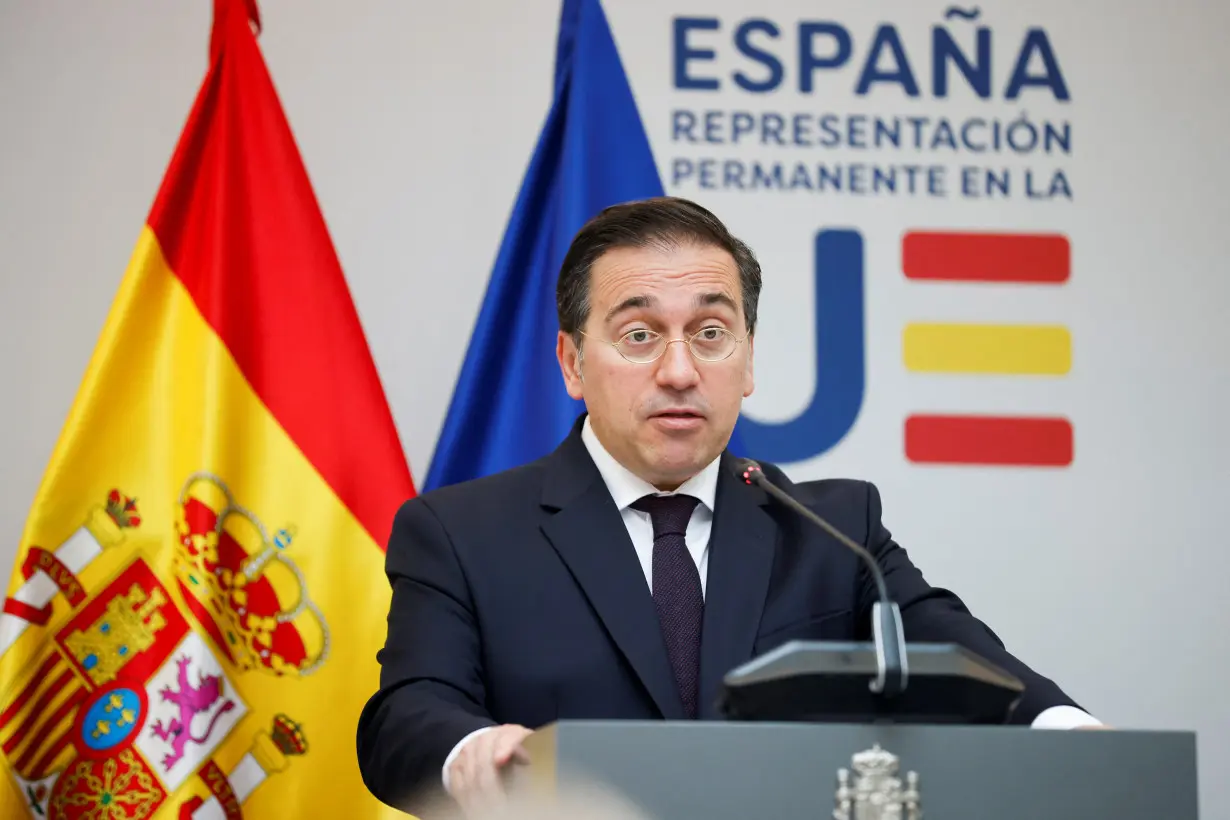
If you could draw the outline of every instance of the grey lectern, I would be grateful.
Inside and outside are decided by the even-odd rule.
[[[565,722],[545,726],[526,742],[533,762],[513,775],[514,788],[551,789],[574,778],[610,786],[657,820],[816,820],[820,818],[856,820],[1193,820],[1198,817],[1195,738],[1191,733],[1119,731],[1049,731],[1017,727],[703,722]]]
[[[512,789],[549,790],[573,780],[612,787],[656,820],[748,820],[755,817],[776,820],[1092,820],[1194,820],[1198,815],[1195,733],[1128,731],[1051,731],[1004,725],[1024,688],[1018,680],[978,656],[952,644],[909,644],[905,656],[910,686],[892,700],[868,694],[867,679],[876,673],[877,651],[867,644],[792,642],[728,673],[720,700],[727,722],[561,721],[540,729],[525,743],[533,762],[509,775]]]

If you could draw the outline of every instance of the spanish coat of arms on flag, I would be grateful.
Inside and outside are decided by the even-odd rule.
[[[260,19],[253,0],[215,0],[210,65],[31,509],[0,616],[0,817],[119,819],[395,816],[368,794],[360,778],[353,744],[358,713],[377,684],[376,652],[383,643],[388,601],[382,586],[383,550],[395,510],[415,491],[387,403],[328,233],[257,43]]]

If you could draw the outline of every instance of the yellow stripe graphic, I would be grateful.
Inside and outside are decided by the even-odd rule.
[[[912,323],[906,326],[903,335],[903,354],[905,366],[910,371],[944,373],[980,373],[1026,375],[1062,375],[1070,372],[1072,356],[1071,334],[1064,326],[926,323]]]

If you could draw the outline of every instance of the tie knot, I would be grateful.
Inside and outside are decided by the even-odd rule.
[[[648,495],[639,499],[630,506],[634,509],[648,513],[651,517],[655,539],[667,534],[685,535],[688,524],[695,507],[700,502],[696,497],[685,495]]]

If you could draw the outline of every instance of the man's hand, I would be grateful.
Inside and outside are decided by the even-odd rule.
[[[521,744],[533,731],[521,725],[504,724],[478,735],[464,745],[450,765],[448,775],[449,792],[467,814],[500,805],[504,798],[504,790],[500,778],[500,770],[511,762],[529,763],[529,756]]]

